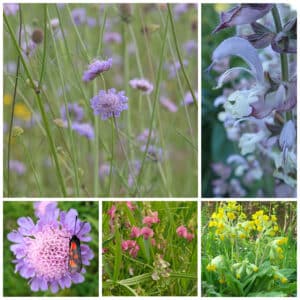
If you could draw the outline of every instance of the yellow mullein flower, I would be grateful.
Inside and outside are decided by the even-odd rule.
[[[216,270],[216,266],[212,264],[208,264],[206,268],[207,270],[207,271],[211,272],[215,272]]]
[[[27,106],[22,103],[18,103],[15,105],[14,116],[18,118],[25,121],[29,121],[31,118],[31,113],[27,107]]]
[[[11,95],[9,94],[5,94],[3,98],[3,104],[6,105],[10,105],[11,104],[13,99]]]
[[[280,245],[287,244],[288,240],[288,238],[286,237],[284,237],[278,240],[277,241],[277,245]]]
[[[271,215],[271,219],[274,223],[275,221],[276,223],[277,219],[276,215]]]
[[[246,234],[244,233],[240,233],[239,236],[239,238],[244,239],[246,238]]]
[[[231,212],[227,212],[227,218],[228,216],[229,220],[232,220],[236,219],[236,218],[235,214]]]

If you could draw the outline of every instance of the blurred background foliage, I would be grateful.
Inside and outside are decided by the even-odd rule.
[[[98,202],[94,201],[76,202],[73,201],[59,202],[57,206],[61,211],[66,211],[72,208],[77,209],[80,220],[89,222],[92,228],[90,234],[93,240],[87,244],[94,251],[94,257],[91,261],[91,266],[86,266],[85,281],[80,284],[74,284],[68,289],[61,290],[57,293],[53,295],[50,291],[42,292],[32,292],[28,283],[28,280],[23,278],[19,274],[14,272],[15,266],[12,262],[15,258],[9,248],[12,244],[7,238],[8,233],[18,228],[17,222],[18,218],[27,216],[32,218],[36,224],[37,219],[34,214],[34,202],[26,201],[5,201],[3,207],[3,222],[4,226],[3,243],[3,279],[4,277],[3,286],[3,296],[11,296],[15,297],[20,296],[36,296],[34,297],[45,296],[65,297],[70,296],[99,296],[99,278],[98,265],[99,255],[98,244],[99,246],[98,225],[99,215]]]

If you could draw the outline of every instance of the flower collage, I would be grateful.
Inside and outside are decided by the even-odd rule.
[[[149,297],[186,297],[196,299],[215,297],[256,297],[297,298],[297,10],[297,4],[289,0],[284,3],[217,3],[208,1],[154,2],[147,1],[39,2],[29,3],[23,0],[18,3],[2,1],[3,98],[2,113],[2,200],[0,204],[2,215],[2,271],[0,297],[22,299],[26,297],[108,299],[127,297],[145,299]],[[197,102],[201,89],[201,103]]]

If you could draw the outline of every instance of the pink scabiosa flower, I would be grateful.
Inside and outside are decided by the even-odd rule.
[[[158,213],[157,211],[155,212],[151,212],[150,215],[143,218],[143,224],[145,224],[149,227],[150,227],[155,223],[159,223],[160,221],[160,219],[158,217]]]
[[[16,160],[10,160],[9,163],[9,169],[14,172],[18,174],[19,175],[21,175],[25,174],[27,170],[26,166],[23,162]]]
[[[139,228],[135,226],[133,226],[131,230],[131,232],[130,237],[133,238],[137,238],[141,235],[141,231],[140,228]]]
[[[150,94],[153,90],[153,85],[146,79],[138,79],[136,78],[131,80],[130,79],[129,83],[132,88],[140,90],[146,94]]]
[[[152,229],[148,227],[144,227],[140,230],[140,234],[143,235],[144,239],[147,240],[150,238],[148,237],[153,237],[154,235],[154,233]]]
[[[7,237],[9,241],[13,242],[10,248],[16,258],[13,262],[16,264],[15,271],[19,273],[23,278],[29,279],[29,283],[32,291],[45,291],[50,289],[52,293],[57,293],[59,289],[69,288],[73,283],[77,284],[84,281],[83,275],[86,271],[83,267],[80,272],[73,273],[69,269],[68,261],[69,259],[69,241],[74,233],[75,220],[79,213],[74,209],[70,209],[68,212],[60,211],[53,206],[47,205],[47,212],[39,218],[36,225],[30,217],[22,217],[17,220],[19,228],[9,233]],[[77,219],[76,234],[78,238],[81,242],[88,242],[92,239],[88,234],[91,229],[90,223],[84,223]],[[81,244],[82,265],[89,265],[91,259],[95,256],[87,244]]]
[[[94,114],[96,115],[100,115],[102,120],[105,120],[111,117],[119,117],[122,111],[128,109],[128,99],[125,95],[124,91],[117,92],[114,88],[107,90],[107,92],[101,89],[98,94],[99,95],[94,96],[90,101],[92,109],[94,110]]]
[[[84,72],[82,79],[84,82],[88,82],[91,81],[96,78],[99,74],[109,70],[112,66],[112,58],[107,59],[109,60],[101,60],[103,61],[97,60],[93,61],[88,67],[88,70]]]

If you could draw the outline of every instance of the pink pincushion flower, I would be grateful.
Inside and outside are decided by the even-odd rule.
[[[109,215],[111,220],[113,220],[115,218],[116,206],[115,205],[111,205],[113,206],[108,210],[107,214]]]
[[[158,212],[151,212],[150,216],[147,216],[143,218],[143,224],[145,224],[149,227],[150,227],[155,223],[159,223],[160,221],[160,219],[158,217]]]
[[[44,214],[40,215],[36,225],[30,217],[22,217],[17,220],[19,228],[9,233],[7,237],[9,241],[14,243],[10,248],[16,258],[13,262],[16,264],[15,271],[28,280],[32,291],[36,291],[40,290],[45,291],[50,289],[52,293],[57,293],[59,289],[69,288],[73,283],[77,284],[84,281],[83,274],[86,272],[84,268],[79,272],[71,273],[68,267],[69,253],[69,241],[74,233],[74,228],[75,220],[78,214],[75,209],[70,209],[68,212],[60,211],[53,205],[46,205],[47,209]],[[82,243],[91,241],[91,237],[86,235],[90,232],[91,228],[90,223],[83,223],[77,218],[77,230],[76,234]],[[83,265],[89,265],[91,260],[94,256],[92,250],[85,244],[80,245]]]
[[[145,240],[148,240],[149,237],[153,237],[154,233],[152,229],[148,227],[143,227],[140,232],[141,234],[142,235],[143,235]]]
[[[131,232],[130,237],[133,238],[137,238],[141,235],[141,231],[140,228],[139,228],[135,226],[133,226],[131,230]]]
[[[188,233],[187,228],[183,225],[179,226],[176,230],[176,234],[177,232],[178,236],[186,238]]]

